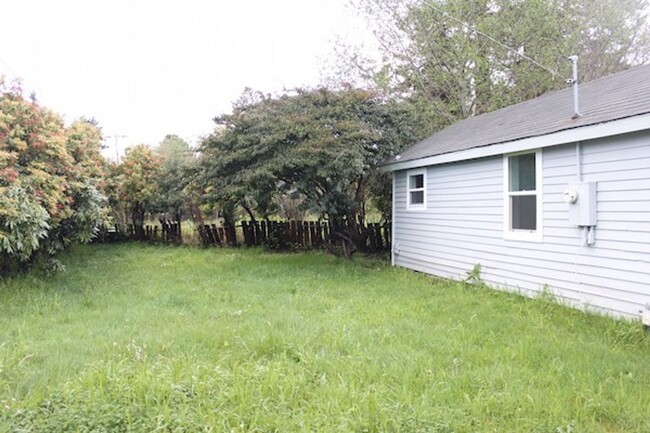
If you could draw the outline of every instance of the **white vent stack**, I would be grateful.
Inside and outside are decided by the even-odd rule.
[[[568,79],[566,82],[573,85],[573,91],[574,113],[574,119],[580,116],[579,106],[578,85],[578,64],[577,66],[578,59],[578,55],[572,55],[567,58],[572,62],[572,78]]]

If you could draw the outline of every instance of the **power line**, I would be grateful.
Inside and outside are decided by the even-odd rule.
[[[18,74],[13,70],[9,64],[0,57],[0,61],[8,70],[10,72],[13,74],[14,78],[18,78]]]
[[[459,19],[453,16],[447,12],[435,6],[428,1],[425,5],[436,11],[470,29],[476,33],[483,36],[491,41],[508,50],[529,61],[535,65],[557,77],[561,78],[559,74],[555,71],[541,64],[530,57],[512,48],[497,40],[491,36],[481,31],[470,25],[466,22]]]

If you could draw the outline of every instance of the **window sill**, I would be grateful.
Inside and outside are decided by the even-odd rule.
[[[427,209],[428,208],[424,205],[407,205],[406,210],[409,211],[416,211],[414,212],[422,211],[426,211]]]
[[[543,237],[541,231],[528,231],[524,230],[516,231],[509,230],[504,232],[504,240],[522,241],[529,242],[535,242],[539,243],[543,242]]]

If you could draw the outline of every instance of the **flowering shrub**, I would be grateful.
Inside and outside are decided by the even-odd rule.
[[[113,167],[110,176],[110,195],[114,216],[122,224],[132,224],[138,227],[143,226],[146,213],[150,211],[158,193],[158,186],[157,179],[160,168],[160,159],[151,148],[145,145],[138,145],[128,149],[120,165]]]
[[[0,251],[5,254],[14,256],[21,260],[27,260],[39,248],[41,240],[46,237],[50,227],[48,223],[50,216],[46,210],[26,193],[24,189],[18,186],[13,186],[0,193]]]
[[[8,270],[32,261],[42,252],[46,256],[55,254],[71,241],[89,242],[105,214],[105,199],[101,191],[105,163],[100,155],[101,131],[94,123],[83,119],[74,123],[66,130],[60,116],[35,102],[26,100],[17,86],[7,88],[0,80],[0,270]]]

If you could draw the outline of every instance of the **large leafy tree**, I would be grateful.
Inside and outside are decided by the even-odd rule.
[[[204,190],[204,199],[219,210],[220,215],[224,218],[226,225],[233,226],[238,208],[244,209],[253,220],[258,216],[266,218],[275,210],[274,197],[282,189],[272,171],[275,154],[279,147],[275,141],[274,130],[282,128],[276,121],[281,120],[280,104],[269,96],[246,89],[240,99],[234,104],[233,114],[220,116],[214,119],[217,126],[214,133],[203,141],[200,148],[202,160],[198,178]]]
[[[427,131],[434,131],[459,119],[504,107],[565,86],[565,79],[570,76],[570,64],[565,57],[576,54],[580,57],[580,79],[588,80],[613,73],[648,60],[650,55],[647,18],[648,2],[643,0],[491,0],[353,0],[354,4],[369,18],[382,51],[383,63],[372,71],[366,68],[362,71],[388,93],[403,97],[411,103],[414,113]],[[341,58],[353,69],[362,64],[356,56]]]
[[[160,161],[160,167],[157,180],[158,188],[157,198],[154,204],[159,213],[167,215],[176,221],[180,221],[191,213],[193,203],[186,190],[192,179],[193,170],[197,161],[193,151],[188,143],[177,135],[170,134],[166,136],[154,150]]]
[[[108,161],[101,155],[103,137],[101,129],[94,119],[81,118],[73,122],[66,130],[66,147],[68,152],[73,159],[75,165],[74,176],[79,179],[88,179],[103,187],[103,183],[106,177],[108,169]]]
[[[160,169],[160,159],[149,146],[142,144],[127,149],[121,164],[112,167],[110,176],[111,204],[116,222],[124,224],[129,223],[133,225],[135,229],[139,229],[143,226],[147,212],[154,212],[159,188],[157,181]]]
[[[304,205],[313,213],[327,219],[333,227],[332,247],[337,246],[344,255],[365,247],[365,238],[362,226],[368,202],[373,193],[379,195],[389,189],[387,180],[377,173],[377,166],[389,155],[397,151],[414,139],[408,114],[398,106],[370,91],[351,89],[336,91],[321,88],[313,90],[297,90],[275,97],[248,91],[234,108],[233,113],[216,118],[217,127],[216,132],[203,141],[201,148],[203,162],[200,176],[208,199],[230,212],[239,205],[251,215],[267,216],[272,210],[278,195],[301,196]],[[371,188],[372,184],[384,186]]]

